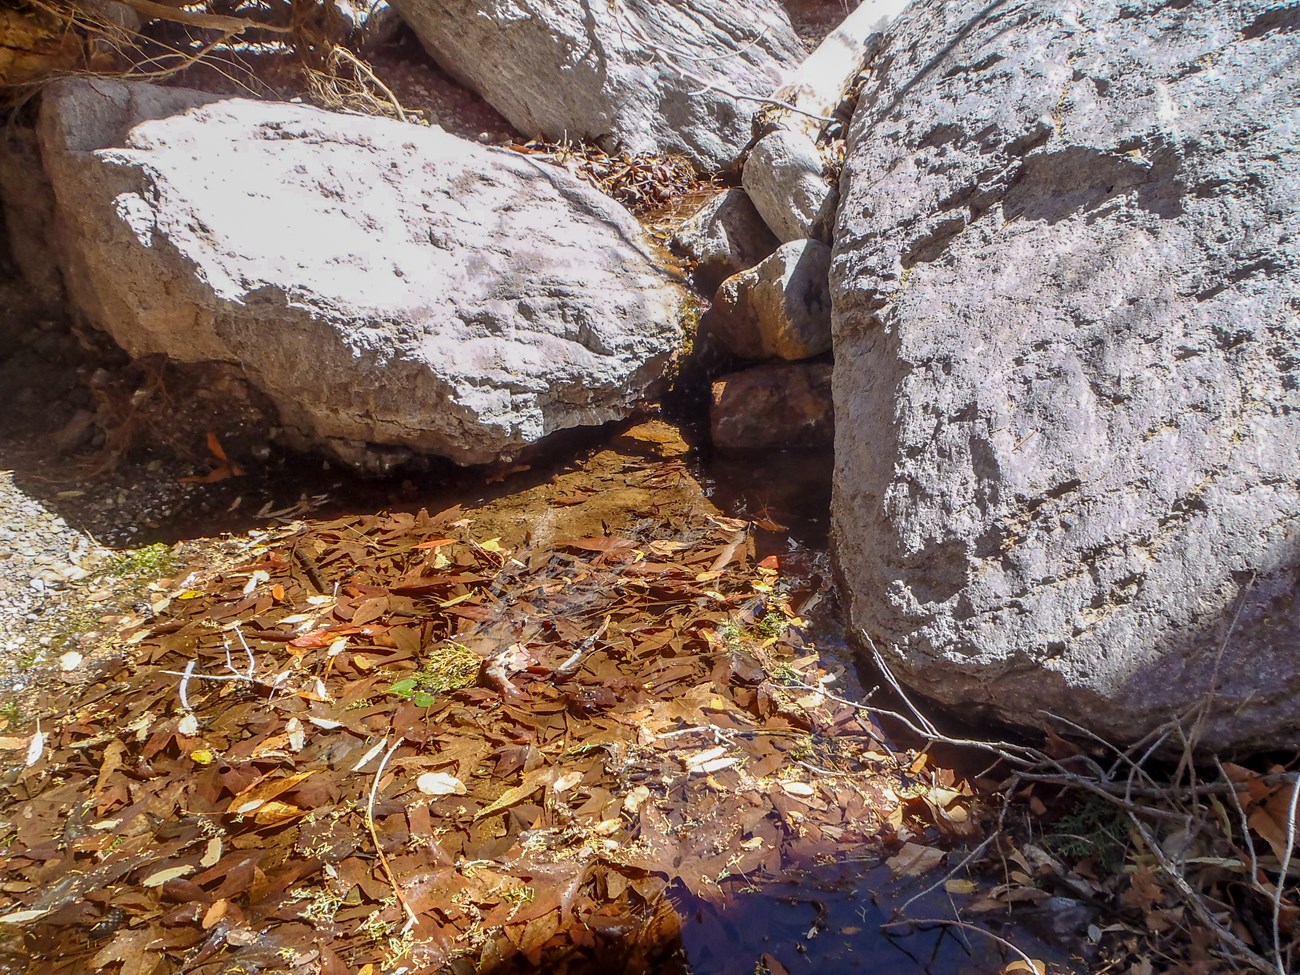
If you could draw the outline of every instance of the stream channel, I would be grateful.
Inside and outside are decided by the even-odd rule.
[[[534,548],[560,537],[627,533],[658,518],[685,518],[684,511],[702,505],[726,517],[748,521],[755,561],[776,555],[782,565],[782,590],[806,625],[802,637],[820,656],[820,667],[836,675],[837,693],[847,699],[883,701],[878,678],[850,644],[834,590],[829,545],[832,458],[829,452],[770,452],[749,456],[725,456],[692,445],[705,438],[689,427],[654,419],[615,427],[573,456],[512,473],[491,487],[457,476],[433,495],[388,483],[332,481],[329,508],[374,509],[376,491],[402,497],[408,511],[459,505],[474,513],[486,531]],[[910,918],[954,918],[958,909],[942,885],[946,864],[920,876],[896,876],[884,862],[890,851],[886,846],[877,855],[789,866],[779,879],[728,884],[723,899],[700,899],[679,883],[668,893],[681,921],[680,950],[656,969],[657,975],[753,975],[757,972],[875,973],[879,975],[994,975],[1018,959],[998,938],[1047,963],[1054,974],[1079,970],[1069,951],[1083,933],[1061,929],[1061,919],[1050,907],[980,915],[974,922],[996,938],[941,924],[885,928],[905,903]],[[984,768],[984,757],[967,755],[952,761],[971,777]],[[960,848],[945,863],[960,860]]]
[[[187,504],[145,538],[179,542],[191,550],[208,540],[275,525],[251,512],[284,511],[309,534],[349,518],[369,518],[375,512],[443,512],[432,517],[472,534],[480,554],[504,545],[519,565],[556,574],[550,554],[576,542],[596,566],[620,550],[592,553],[602,539],[662,540],[657,552],[675,552],[684,542],[661,543],[674,526],[721,525],[721,538],[741,539],[749,565],[781,565],[777,593],[800,624],[799,644],[839,698],[858,701],[879,682],[860,664],[848,642],[833,590],[828,545],[831,458],[772,452],[747,460],[709,456],[692,446],[679,426],[654,418],[611,428],[553,462],[484,476],[483,471],[445,472],[428,490],[408,479],[368,481],[325,470],[290,478],[282,469],[194,486]],[[959,908],[943,883],[946,865],[915,875],[893,870],[885,861],[900,846],[897,837],[879,843],[868,836],[857,839],[850,855],[832,852],[765,862],[761,871],[730,876],[707,897],[694,896],[686,884],[670,878],[667,896],[678,917],[670,937],[639,971],[724,975],[817,971],[825,973],[1002,973],[1018,956],[1005,943],[1050,964],[1052,973],[1078,970],[1068,956],[1080,935],[1063,930],[1051,910],[982,913],[970,927],[939,924],[886,926],[907,901],[910,918],[954,918]],[[920,825],[910,833],[917,842],[950,848],[947,864],[960,860],[962,844]],[[824,771],[825,781],[801,788],[835,795],[833,777],[852,773]],[[618,593],[605,591],[596,618],[616,612]],[[727,768],[707,788],[727,790]],[[970,798],[970,817],[983,818],[979,797]],[[980,771],[975,759],[959,774],[968,778]],[[530,811],[535,827],[552,809]],[[786,830],[800,816],[786,812]],[[743,688],[735,700],[754,698]],[[903,754],[907,742],[892,743]],[[417,963],[405,971],[428,970]]]

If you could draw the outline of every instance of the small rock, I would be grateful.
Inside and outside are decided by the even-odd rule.
[[[84,659],[83,655],[75,651],[70,651],[60,656],[59,661],[60,669],[65,672],[71,672],[77,670],[81,665]]]
[[[705,324],[717,341],[735,355],[751,359],[780,358],[793,361],[815,357],[831,349],[831,306],[829,290],[830,248],[819,241],[810,239],[789,242],[755,267],[727,279],[718,290],[713,306],[705,317]]]
[[[713,293],[724,280],[752,267],[773,252],[779,243],[743,189],[731,188],[711,198],[679,227],[672,241],[673,250],[695,261],[695,282],[704,294]]]
[[[824,363],[772,363],[727,375],[713,384],[710,423],[714,445],[722,451],[743,451],[794,448],[820,448],[830,446],[833,441],[833,414],[831,394],[831,365]]]
[[[814,238],[828,242],[838,197],[837,189],[823,176],[824,163],[814,144],[806,136],[787,130],[779,129],[765,136],[754,146],[745,165],[742,182],[755,207],[778,238],[786,242],[806,238]]]

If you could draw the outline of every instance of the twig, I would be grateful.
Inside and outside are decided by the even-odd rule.
[[[1241,591],[1233,617],[1216,654],[1212,669],[1209,687],[1198,706],[1199,710],[1191,730],[1190,746],[1180,762],[1178,773],[1183,772],[1183,765],[1194,750],[1199,740],[1210,711],[1219,681],[1221,663],[1227,647],[1236,628],[1250,591],[1256,580],[1258,574],[1256,570]]]
[[[1287,975],[1286,967],[1283,961],[1280,938],[1280,917],[1282,897],[1292,857],[1293,848],[1296,840],[1296,817],[1298,800],[1300,800],[1300,777],[1298,777],[1292,787],[1288,809],[1285,848],[1281,860],[1280,873],[1272,900],[1272,928],[1274,955],[1279,975]]]
[[[1272,964],[1257,954],[1209,911],[1202,898],[1188,883],[1182,873],[1170,860],[1159,843],[1137,816],[1130,812],[1129,818],[1134,827],[1188,905],[1203,924],[1212,929],[1220,940],[1232,948],[1238,954],[1235,960],[1245,963],[1257,971],[1271,975],[1275,975],[1276,970]]]
[[[913,703],[903,690],[900,684],[885,661],[870,635],[863,628],[858,628],[858,633],[866,642],[872,654],[875,663],[895,692],[904,702],[920,724],[929,734],[938,735],[937,729]]]
[[[319,569],[313,558],[296,545],[292,550],[292,553],[304,570],[310,582],[320,595],[328,595],[329,591],[325,586],[319,573]]]
[[[386,855],[380,843],[374,821],[374,810],[379,784],[387,764],[393,755],[404,743],[404,739],[399,736],[395,742],[383,756],[377,768],[370,790],[366,813],[366,822],[380,862],[397,899],[407,916],[407,921],[401,930],[403,936],[419,922],[417,916],[409,904],[396,880]]]
[[[192,677],[197,661],[192,658],[187,662],[185,670],[181,675],[181,679],[178,690],[179,697],[183,712],[187,714],[192,714],[193,710],[189,702],[188,693],[188,686],[189,682]]]
[[[953,878],[966,867],[977,860],[994,840],[1000,835],[1007,805],[1004,803],[1000,813],[997,826],[988,837],[966,856],[963,860],[950,870],[938,881],[909,898],[895,911],[895,915],[904,915],[911,904],[933,892]]]
[[[1260,870],[1254,842],[1250,835],[1250,829],[1247,816],[1242,806],[1236,788],[1228,789],[1239,818],[1239,823],[1250,860],[1252,885],[1259,891],[1260,887],[1258,879]],[[1214,760],[1218,771],[1225,781],[1232,785],[1217,755]]]
[[[880,926],[884,929],[896,928],[906,925],[918,926],[925,925],[939,925],[979,934],[994,941],[1009,951],[1026,964],[1031,972],[1038,972],[1042,963],[1038,964],[1013,943],[1004,938],[976,925],[957,919],[925,918],[923,919],[912,919],[888,922]]]

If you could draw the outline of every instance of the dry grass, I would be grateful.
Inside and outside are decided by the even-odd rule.
[[[201,9],[176,7],[147,0],[128,0],[117,8],[127,15],[116,19],[83,0],[24,0],[16,8],[0,10],[0,101],[14,107],[48,82],[71,76],[125,78],[156,81],[173,80],[194,68],[217,74],[228,87],[256,96],[271,93],[275,88],[265,80],[270,75],[305,99],[322,107],[407,120],[408,113],[361,55],[347,47],[348,24],[329,3],[314,0],[268,5],[262,18],[228,15],[218,0],[209,0]]]

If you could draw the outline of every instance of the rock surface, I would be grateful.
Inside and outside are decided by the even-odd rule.
[[[679,344],[681,289],[656,264],[637,224],[626,212],[564,171],[505,151],[479,147],[434,128],[139,84],[66,82],[46,92],[39,129],[43,160],[56,194],[66,280],[77,308],[136,356],[160,352],[179,361],[236,363],[300,436],[351,463],[373,467],[420,451],[474,464],[502,458],[556,430],[622,418],[654,387]]]
[[[59,308],[65,299],[52,232],[54,222],[54,200],[52,191],[42,171],[40,153],[33,131],[16,125],[8,125],[0,135],[0,215],[4,216],[0,229],[0,248],[6,249],[38,302],[51,310]]]
[[[1229,5],[1203,0],[1098,0],[1088,4],[918,0],[892,29],[852,122],[833,268],[837,463],[832,535],[851,622],[870,635],[899,677],[932,698],[1036,725],[1044,708],[1125,742],[1213,697],[1197,733],[1206,748],[1295,747],[1300,739],[1300,298],[1299,8],[1255,0]]]
[[[711,437],[716,448],[730,452],[829,447],[833,440],[834,422],[831,392],[832,366],[826,363],[770,363],[727,375],[713,383],[710,415]]]
[[[838,200],[838,190],[823,176],[824,164],[811,139],[803,133],[787,129],[778,129],[762,137],[751,150],[744,167],[742,182],[755,207],[780,241],[787,242],[800,239],[813,238],[828,242]]]
[[[751,137],[750,120],[759,103],[735,99],[734,94],[767,97],[780,81],[783,69],[798,62],[804,53],[781,4],[774,0],[628,0],[614,4],[600,0],[395,0],[394,4],[441,66],[478,92],[523,133],[553,139],[590,139],[609,149],[683,155],[707,173],[730,165]]]
[[[677,229],[672,242],[674,250],[695,261],[694,281],[703,293],[712,294],[725,279],[754,266],[775,250],[778,242],[743,190],[732,187],[713,197]]]
[[[758,265],[724,281],[703,321],[713,339],[733,355],[750,359],[779,358],[792,361],[812,358],[831,349],[831,304],[829,288],[830,247],[816,240],[803,240],[786,243]]]

